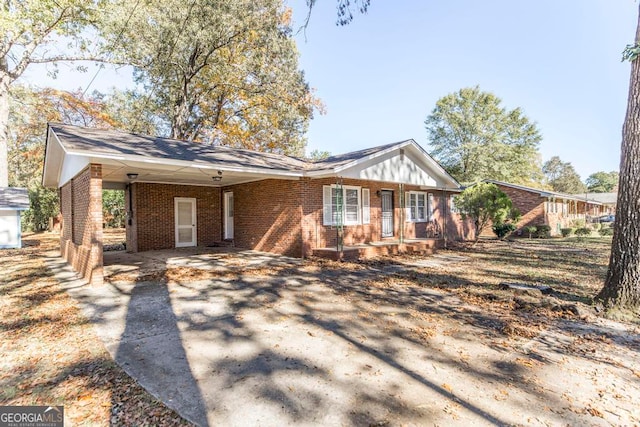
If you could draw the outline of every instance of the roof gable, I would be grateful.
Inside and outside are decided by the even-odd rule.
[[[460,184],[450,175],[418,144],[412,139],[371,148],[332,157],[313,164],[315,168],[309,172],[309,176],[325,176],[331,174],[349,178],[409,184],[428,187],[452,189],[460,189]]]

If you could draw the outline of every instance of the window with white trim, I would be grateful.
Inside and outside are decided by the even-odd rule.
[[[432,209],[429,205],[429,202],[433,203],[433,195],[429,194],[429,195],[425,192],[418,192],[410,191],[406,193],[406,201],[405,199],[407,214],[407,222],[425,222],[429,220],[432,214]]]
[[[351,186],[343,185],[341,188],[335,185],[323,186],[323,225],[338,225],[341,221],[343,225],[357,225],[362,223],[366,224],[370,222],[370,191],[357,186]]]

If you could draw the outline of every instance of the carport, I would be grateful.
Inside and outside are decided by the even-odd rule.
[[[45,187],[58,189],[62,216],[61,233],[61,254],[80,275],[93,285],[103,284],[103,237],[102,190],[107,188],[125,191],[126,227],[126,249],[134,252],[155,249],[216,245],[226,239],[233,239],[233,193],[227,188],[239,184],[273,178],[284,180],[297,179],[300,174],[286,170],[284,163],[278,170],[278,158],[265,155],[258,159],[253,152],[223,148],[213,151],[208,146],[120,132],[49,123],[47,133],[43,181]]]

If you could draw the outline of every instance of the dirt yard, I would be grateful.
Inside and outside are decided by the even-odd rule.
[[[183,365],[203,393],[204,424],[239,423],[257,408],[276,418],[262,418],[262,424],[310,424],[322,422],[352,425],[634,425],[640,424],[640,339],[638,323],[621,323],[601,318],[591,306],[591,298],[600,287],[605,274],[610,241],[593,238],[583,243],[572,240],[519,240],[513,243],[491,241],[459,246],[428,257],[395,257],[356,263],[340,263],[317,260],[290,266],[260,267],[240,258],[220,254],[228,269],[204,269],[167,261],[164,266],[116,273],[107,279],[119,293],[149,297],[150,286],[161,288],[160,301],[171,300],[174,332],[183,338]],[[0,380],[0,404],[64,404],[70,420],[82,425],[172,425],[185,422],[149,395],[115,365],[74,303],[43,267],[43,257],[54,243],[45,236],[26,237],[27,250],[2,252],[0,266],[6,273],[0,280],[2,323],[0,350],[4,355]],[[551,292],[505,289],[504,283],[550,286]],[[190,345],[207,333],[207,352]],[[252,355],[247,346],[266,346]]]
[[[25,234],[23,238],[23,250],[1,250],[0,255],[0,353],[0,405],[63,405],[65,409],[65,426],[150,425],[176,426],[190,424],[153,397],[128,376],[111,358],[97,337],[91,325],[81,313],[75,301],[67,295],[45,266],[44,259],[59,248],[59,236],[52,234]]]

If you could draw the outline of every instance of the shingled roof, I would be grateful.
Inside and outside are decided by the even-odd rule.
[[[458,190],[459,185],[441,166],[412,139],[332,156],[315,162],[281,154],[268,153],[130,133],[114,130],[99,129],[54,123],[49,123],[43,177],[43,186],[57,189],[90,163],[102,164],[102,181],[117,189],[131,181],[130,175],[135,175],[140,182],[166,182],[189,185],[212,185],[212,176],[216,175],[224,178],[213,182],[220,186],[236,184],[261,179],[294,179],[304,177],[319,178],[337,176],[359,178],[362,171],[366,179],[382,180],[383,174],[390,182],[412,182],[416,185],[429,185]],[[421,165],[416,167],[431,171],[423,176],[405,171],[404,175],[387,176],[390,166],[381,172],[372,169],[377,163],[390,162],[393,156],[399,153],[402,160],[405,152]]]
[[[398,142],[377,146],[347,153],[332,156],[313,162],[307,166],[307,169],[312,170],[321,170],[330,169],[346,165],[382,152],[396,147],[405,145],[411,142],[411,140],[407,140]]]
[[[261,169],[284,170],[304,170],[308,163],[290,156],[212,145],[159,137],[155,137],[112,130],[83,127],[54,123],[50,123],[49,128],[53,130],[67,152],[82,151],[90,151],[95,154],[120,155],[131,155],[208,163],[224,163],[231,166],[251,167]]]
[[[0,210],[25,210],[30,208],[28,192],[27,188],[8,187],[0,187]]]

